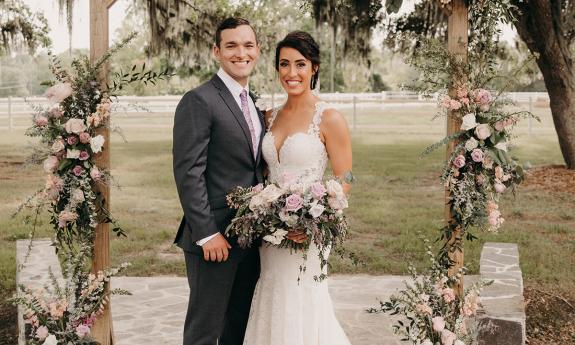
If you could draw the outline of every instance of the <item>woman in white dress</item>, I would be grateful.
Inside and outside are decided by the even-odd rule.
[[[262,153],[269,167],[268,179],[272,182],[284,183],[301,179],[318,180],[323,177],[328,161],[331,165],[334,176],[342,177],[351,172],[352,162],[351,141],[346,121],[340,113],[329,107],[312,92],[318,81],[320,64],[319,47],[312,37],[304,32],[296,31],[287,35],[276,47],[275,65],[282,87],[286,90],[288,97],[284,105],[266,113],[267,132],[262,141]],[[335,316],[326,280],[319,282],[313,279],[321,274],[318,250],[312,243],[305,262],[301,253],[265,244],[260,248],[261,264],[261,273],[254,295],[243,345],[349,345],[350,343]],[[306,238],[304,232],[293,232],[287,238],[302,243]],[[349,191],[349,185],[344,185],[345,192]],[[307,269],[300,273],[302,266]]]

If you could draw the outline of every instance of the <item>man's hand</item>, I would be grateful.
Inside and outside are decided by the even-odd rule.
[[[304,243],[308,238],[308,237],[304,231],[298,230],[296,231],[289,231],[286,237],[290,240],[291,240],[297,243]]]
[[[204,255],[204,259],[207,261],[220,262],[228,260],[229,250],[231,246],[221,233],[218,233],[215,237],[209,240],[209,241],[202,245]]]

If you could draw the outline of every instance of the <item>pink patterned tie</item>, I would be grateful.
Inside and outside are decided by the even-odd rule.
[[[251,136],[254,155],[254,158],[258,157],[257,156],[258,148],[258,144],[256,141],[256,136],[254,126],[252,121],[248,104],[247,96],[247,92],[244,88],[240,94],[241,105],[241,109],[250,131]]]

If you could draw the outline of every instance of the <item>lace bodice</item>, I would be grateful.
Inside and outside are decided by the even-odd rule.
[[[328,158],[326,149],[320,138],[319,127],[323,111],[328,107],[327,103],[321,101],[316,103],[313,116],[307,132],[298,132],[288,136],[278,151],[276,151],[275,138],[271,129],[274,121],[281,107],[274,108],[269,119],[268,130],[264,136],[262,144],[262,154],[268,165],[269,169],[269,181],[281,184],[289,184],[295,182],[310,182],[321,179],[327,166]]]

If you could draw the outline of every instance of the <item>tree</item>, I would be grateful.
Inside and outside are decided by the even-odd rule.
[[[541,71],[550,100],[551,111],[561,150],[564,160],[568,169],[575,169],[575,76],[572,56],[575,39],[575,0],[508,0],[516,7],[514,24],[520,37],[535,56],[537,65]],[[430,37],[443,37],[446,24],[445,17],[437,13],[441,6],[439,1],[425,1],[416,5],[414,11],[401,17],[386,27],[393,33],[410,32],[424,33]],[[403,0],[388,1],[392,6],[387,9],[397,12]],[[470,30],[470,37],[481,33]],[[408,47],[402,47],[414,49],[414,46]]]
[[[533,0],[527,1],[511,0],[517,8],[515,26],[521,38],[532,53],[536,55],[536,61],[542,74],[550,99],[550,106],[562,154],[568,169],[575,170],[575,79],[572,50],[575,39],[575,0]]]
[[[48,47],[51,43],[48,36],[49,28],[46,18],[41,14],[32,12],[29,7],[20,0],[0,0],[0,56],[5,55],[14,50],[19,50],[25,48],[32,54],[38,47]]]

